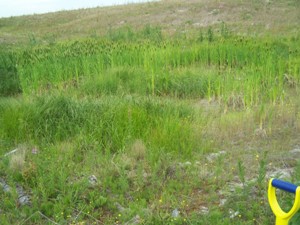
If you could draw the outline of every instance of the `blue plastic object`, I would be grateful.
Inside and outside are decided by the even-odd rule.
[[[273,179],[272,182],[272,186],[273,186],[279,189],[295,194],[296,192],[296,190],[298,186],[295,185],[288,182],[283,181],[275,179]]]

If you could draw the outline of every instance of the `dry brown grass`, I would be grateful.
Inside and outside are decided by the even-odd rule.
[[[223,20],[235,33],[256,34],[271,34],[275,32],[280,35],[293,34],[299,31],[300,18],[299,14],[300,8],[300,4],[295,0],[283,1],[241,1],[235,0],[225,1],[213,0],[164,0],[160,2],[156,2],[140,4],[132,4],[123,6],[103,7],[58,12],[45,14],[6,18],[0,19],[0,43],[10,43],[25,42],[29,40],[29,35],[34,34],[37,39],[45,41],[52,39],[59,40],[105,34],[110,28],[114,29],[123,26],[131,26],[139,30],[147,24],[158,25],[163,28],[164,33],[173,34],[177,32],[186,31],[198,32],[201,28],[220,24]]]
[[[9,166],[13,171],[20,172],[22,171],[25,165],[25,163],[26,149],[23,147],[19,147],[17,151],[10,156]]]
[[[142,140],[138,140],[140,139],[136,140],[135,140],[131,147],[130,153],[129,154],[137,161],[143,160],[145,158],[146,154],[146,150],[147,150],[145,145]]]

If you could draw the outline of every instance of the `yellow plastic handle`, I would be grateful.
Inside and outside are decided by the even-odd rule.
[[[289,220],[292,218],[299,209],[300,207],[300,189],[298,186],[295,193],[295,200],[293,206],[289,212],[284,212],[279,205],[276,196],[276,189],[272,184],[272,180],[273,180],[272,178],[269,182],[268,193],[268,198],[270,206],[272,210],[276,217],[276,225],[288,225]]]

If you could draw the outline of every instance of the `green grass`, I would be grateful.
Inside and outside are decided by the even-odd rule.
[[[267,188],[268,174],[277,168],[294,170],[293,174],[285,179],[299,185],[299,163],[296,156],[288,151],[299,147],[300,116],[299,112],[300,52],[300,38],[292,32],[285,35],[240,36],[231,31],[232,26],[222,23],[219,27],[215,26],[185,33],[167,34],[168,29],[150,25],[138,29],[127,26],[111,29],[103,35],[59,41],[55,40],[44,43],[31,34],[29,44],[2,47],[0,55],[0,178],[4,179],[12,190],[6,193],[0,187],[0,222],[6,224],[129,224],[135,219],[141,224],[267,224],[275,224],[275,219],[267,202]],[[20,206],[15,185],[21,185],[31,198],[31,206]],[[279,194],[278,198],[286,210],[291,206],[292,195]],[[0,20],[4,28],[18,18]],[[94,185],[88,182],[92,174],[98,179]],[[20,150],[6,157],[5,154],[15,148]],[[298,213],[290,224],[299,224]],[[176,208],[180,212],[178,217],[171,216]],[[210,154],[225,151],[218,156]],[[227,8],[233,1],[222,6]],[[179,8],[185,3],[177,3]],[[151,2],[148,10],[153,10]],[[277,8],[279,1],[272,7]],[[290,0],[293,7],[297,4]]]
[[[270,224],[271,213],[267,203],[265,187],[266,164],[273,161],[267,158],[251,163],[250,159],[241,160],[246,143],[257,143],[262,146],[265,139],[254,136],[258,128],[269,137],[271,143],[275,142],[277,132],[287,119],[291,121],[285,133],[299,128],[295,127],[299,119],[293,93],[298,92],[299,78],[299,64],[290,63],[299,60],[297,41],[247,39],[235,37],[228,38],[216,37],[213,42],[181,41],[143,42],[96,40],[91,39],[73,42],[15,50],[9,53],[15,62],[4,64],[4,68],[15,68],[15,73],[19,76],[22,95],[18,97],[6,97],[1,99],[0,110],[1,115],[0,132],[2,155],[11,148],[22,144],[26,150],[25,156],[2,157],[1,174],[12,186],[14,182],[21,183],[32,195],[32,207],[11,208],[17,196],[1,193],[4,200],[2,221],[7,224],[28,220],[32,223],[39,223],[46,218],[61,224],[83,221],[90,223],[124,223],[138,215],[143,224],[169,223],[174,224],[251,224],[255,221],[260,224]],[[239,150],[228,150],[227,155],[208,163],[205,156],[222,148],[229,149],[234,141]],[[234,192],[226,192],[228,184],[238,178],[244,186]],[[282,115],[280,110],[291,104],[291,113],[284,119],[278,120]],[[95,187],[88,183],[89,175],[94,175],[99,179]],[[200,206],[209,207],[210,213],[204,216],[200,213]],[[180,212],[180,217],[174,219],[171,214],[176,207]],[[246,174],[243,164],[251,167],[251,174]],[[227,198],[224,206],[218,206],[220,198]],[[231,220],[229,210],[239,213]],[[36,156],[31,153],[32,147],[40,150]],[[115,204],[121,204],[126,210],[121,212]],[[3,95],[14,95],[20,92],[7,93]],[[272,151],[268,146],[264,151]],[[254,179],[249,183],[250,176]]]
[[[144,41],[138,43],[125,41],[115,42],[108,40],[99,40],[91,39],[47,46],[39,46],[13,53],[14,59],[10,66],[16,70],[18,74],[22,91],[27,94],[32,93],[40,93],[44,90],[63,89],[81,86],[81,90],[90,94],[115,94],[128,93],[145,95],[149,94],[179,97],[198,97],[219,98],[224,104],[231,105],[237,101],[245,107],[257,105],[266,102],[278,103],[285,98],[285,87],[298,85],[300,77],[299,56],[299,40],[290,41],[280,40],[249,39],[237,37],[228,39],[219,38],[212,42],[206,42],[198,43],[194,41],[185,42],[181,41],[164,41],[160,42]]]

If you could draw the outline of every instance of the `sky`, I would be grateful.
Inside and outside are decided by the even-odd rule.
[[[132,3],[146,2],[150,0],[0,0],[0,18],[3,17],[17,16],[22,15],[35,14],[65,10],[94,7],[99,6],[107,6],[112,5]]]

